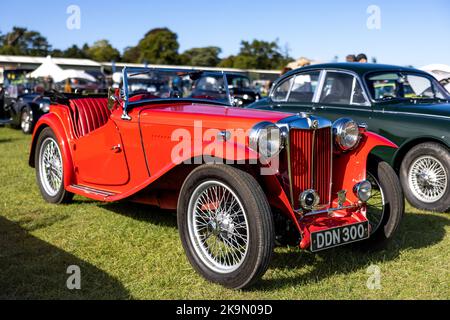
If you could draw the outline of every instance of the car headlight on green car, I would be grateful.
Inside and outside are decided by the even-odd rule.
[[[259,152],[263,156],[266,158],[272,158],[278,155],[284,146],[283,138],[282,133],[279,127],[274,124],[270,122],[262,122],[253,127],[250,133],[249,138],[250,147],[254,150]]]
[[[360,141],[361,136],[359,127],[357,123],[353,120],[348,118],[342,118],[338,120],[333,124],[333,132],[335,143],[340,150],[344,152],[351,150],[357,147]]]

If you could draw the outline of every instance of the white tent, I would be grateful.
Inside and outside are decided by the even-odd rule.
[[[69,70],[62,70],[62,75],[63,79],[60,81],[70,78],[84,79],[92,82],[96,82],[97,81],[96,78],[84,71],[71,69],[67,69]]]
[[[52,56],[47,56],[47,57],[44,63],[35,70],[28,75],[29,77],[34,78],[40,78],[49,77],[53,78],[54,81],[57,82],[64,80],[63,71],[63,69],[59,67],[56,63],[54,63],[51,57]]]

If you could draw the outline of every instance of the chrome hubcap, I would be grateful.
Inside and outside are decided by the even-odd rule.
[[[372,196],[367,203],[367,218],[371,227],[371,234],[375,233],[381,225],[385,214],[385,196],[378,180],[369,173],[367,179],[372,185]]]
[[[21,116],[21,127],[23,131],[28,132],[31,126],[31,117],[29,113],[27,112],[23,112]]]
[[[40,173],[40,179],[43,187],[45,191],[48,195],[52,197],[56,195],[59,191],[61,187],[63,179],[63,172],[62,159],[59,147],[56,141],[52,138],[48,138],[42,143],[39,155]]]
[[[410,188],[416,198],[425,203],[433,203],[439,201],[446,193],[448,186],[448,177],[444,166],[439,160],[431,156],[426,156],[416,159],[411,165],[408,176]]]
[[[247,217],[241,201],[237,196],[229,187],[222,183],[217,181],[207,181],[198,186],[191,197],[189,204],[188,219],[188,225],[190,240],[198,257],[213,271],[224,274],[233,272],[241,266],[246,257],[248,250],[249,231]]]

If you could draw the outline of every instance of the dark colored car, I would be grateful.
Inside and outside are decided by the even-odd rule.
[[[414,69],[387,65],[350,63],[346,64],[336,63],[310,66],[292,71],[276,81],[268,98],[251,105],[250,108],[267,109],[296,113],[303,112],[336,120],[343,117],[351,117],[360,123],[366,123],[371,131],[375,132],[396,143],[400,148],[394,152],[380,148],[374,153],[383,159],[390,162],[399,175],[407,198],[411,204],[420,209],[442,212],[450,209],[450,96],[438,81],[427,73]]]
[[[233,97],[234,101],[234,105],[238,107],[243,107],[253,103],[261,99],[260,93],[255,90],[251,85],[250,79],[242,74],[234,73],[226,73],[226,76],[231,96]]]
[[[225,85],[222,79],[218,80],[213,77],[203,75],[193,83],[194,91],[193,95],[198,96],[210,96],[219,92],[225,94],[227,90],[224,86],[228,85],[228,89],[232,100],[232,104],[237,107],[244,107],[257,101],[261,98],[260,94],[251,86],[250,78],[238,73],[231,73],[225,72],[227,84]]]
[[[4,91],[3,86],[0,86],[0,125],[4,125],[10,123],[11,120],[8,112],[3,108],[4,104]]]
[[[78,94],[93,94],[106,93],[107,91],[103,85],[99,83],[80,78],[72,78],[68,81],[70,81],[70,87],[72,92]],[[57,91],[61,92],[65,92],[66,80],[56,83],[54,87]]]
[[[0,94],[1,123],[5,124],[7,123],[17,127],[20,127],[24,133],[31,134],[37,121],[41,116],[49,111],[50,103],[50,99],[44,96],[45,88],[43,84],[31,79],[26,78],[16,70],[13,76],[6,77],[5,82]]]

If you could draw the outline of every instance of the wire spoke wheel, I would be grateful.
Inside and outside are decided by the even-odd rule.
[[[241,201],[234,192],[226,185],[218,181],[208,181],[199,185],[192,195],[189,203],[188,220],[189,235],[194,246],[194,250],[204,263],[213,271],[224,274],[231,273],[237,270],[243,263],[248,253],[249,237],[249,228],[246,213]]]
[[[372,186],[372,195],[371,199],[367,203],[367,217],[369,221],[371,228],[371,232],[372,234],[376,232],[382,223],[385,213],[385,196],[379,182],[372,174],[368,173],[367,179],[371,182]]]
[[[416,197],[421,201],[425,203],[433,203],[439,201],[446,193],[449,184],[447,173],[443,164],[436,158],[432,156],[424,156],[415,160],[411,165],[408,173],[408,177],[410,188],[415,197]]]
[[[48,138],[44,140],[41,146],[39,154],[40,178],[43,187],[45,191],[49,196],[53,197],[57,195],[62,185],[63,179],[63,169],[61,153],[57,142],[52,138]]]

